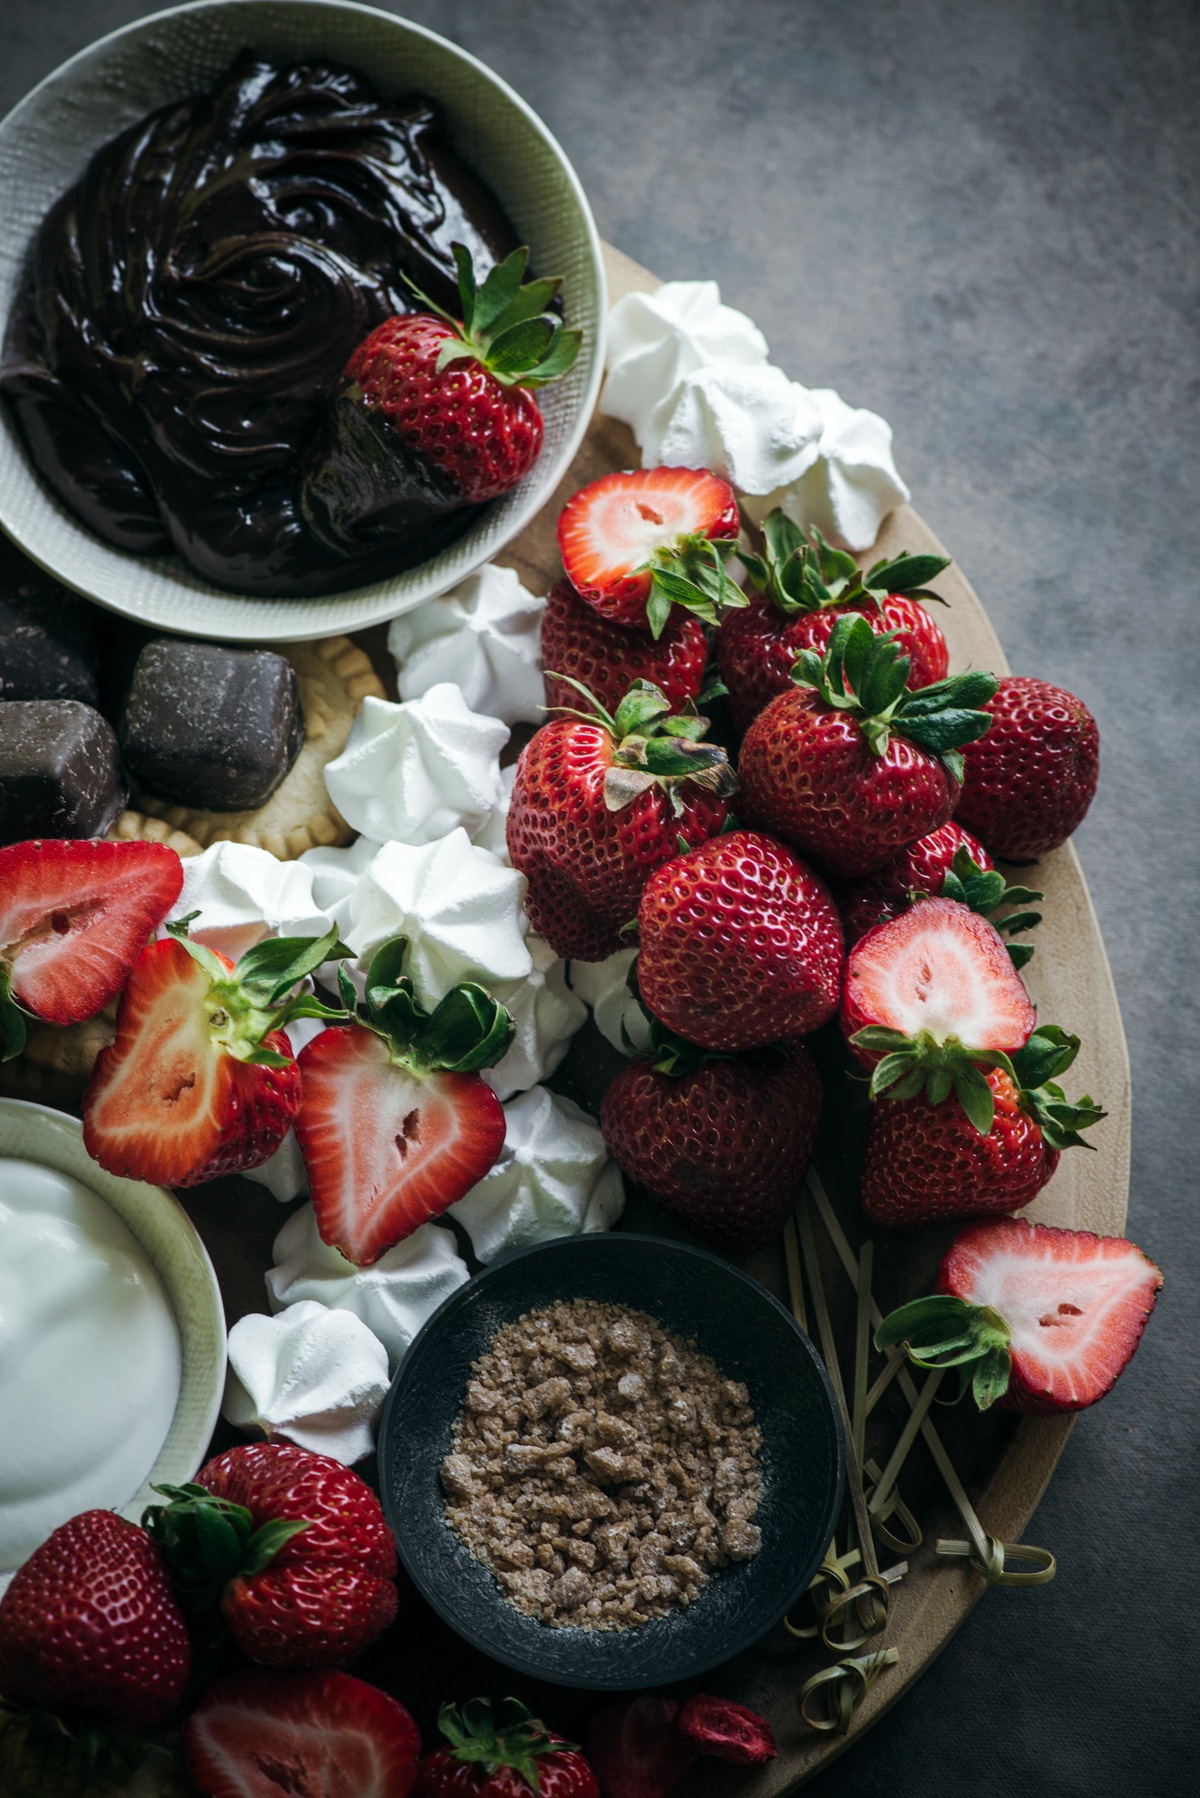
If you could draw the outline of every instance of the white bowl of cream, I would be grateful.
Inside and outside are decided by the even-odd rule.
[[[225,1376],[225,1327],[219,1290],[209,1257],[184,1210],[169,1192],[105,1173],[86,1153],[78,1120],[24,1101],[0,1099],[0,1503],[0,1585],[57,1526],[84,1509],[111,1508],[137,1521],[155,1483],[183,1483],[198,1470],[217,1417]]]

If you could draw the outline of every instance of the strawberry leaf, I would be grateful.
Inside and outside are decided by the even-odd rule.
[[[959,1366],[961,1374],[959,1397],[970,1387],[979,1410],[986,1410],[1007,1391],[1011,1370],[1010,1331],[1001,1315],[989,1307],[975,1306],[953,1295],[939,1294],[910,1301],[887,1316],[875,1332],[875,1346],[881,1350],[900,1343],[911,1361],[920,1367],[939,1369]]]
[[[249,949],[237,963],[236,975],[246,996],[256,1005],[264,1009],[278,1004],[291,989],[328,960],[349,957],[354,953],[340,942],[337,927],[318,937],[268,938]]]
[[[472,331],[476,337],[485,337],[506,309],[517,296],[528,261],[528,248],[523,246],[514,250],[501,262],[493,266],[482,284],[474,292]],[[455,250],[455,262],[459,265],[460,293],[462,281],[462,264],[459,258],[459,249],[469,264],[470,258],[469,252],[459,245]]]
[[[990,1133],[994,1119],[994,1095],[984,1075],[971,1063],[965,1061],[954,1069],[953,1080],[955,1093],[970,1122],[981,1136],[986,1136]]]

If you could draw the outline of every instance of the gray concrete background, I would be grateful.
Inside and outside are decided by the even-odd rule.
[[[1136,1361],[1111,1397],[1078,1425],[1030,1534],[1059,1551],[1060,1577],[1045,1590],[992,1592],[903,1705],[817,1783],[822,1795],[1002,1798],[1161,1798],[1192,1786],[1196,1748],[1197,1588],[1195,1560],[1198,1388],[1194,1295],[1200,1273],[1195,1172],[1197,799],[1200,379],[1200,13],[1189,0],[836,0],[657,0],[408,0],[391,8],[445,33],[491,64],[543,115],[577,165],[605,237],[667,278],[711,277],[762,326],[782,367],[889,417],[915,504],[947,543],[987,605],[1014,667],[1077,691],[1098,715],[1105,748],[1100,796],[1076,839],[1104,931],[1129,1038],[1136,1087],[1130,1231],[1166,1269],[1167,1287]],[[3,0],[0,110],[87,41],[154,8],[134,0]]]

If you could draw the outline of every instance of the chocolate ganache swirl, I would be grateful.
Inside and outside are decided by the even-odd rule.
[[[6,335],[0,379],[35,467],[66,506],[101,538],[121,549],[151,556],[175,551],[205,579],[238,593],[294,596],[334,592],[418,563],[463,529],[473,513],[417,476],[402,531],[379,525],[340,549],[310,532],[297,502],[298,473],[320,430],[327,400],[355,346],[385,318],[418,306],[404,276],[449,311],[457,306],[452,241],[468,246],[481,276],[516,245],[515,233],[492,194],[443,142],[435,104],[418,96],[385,102],[362,75],[325,61],[284,66],[246,51],[212,92],[161,108],[105,145],[43,221]]]

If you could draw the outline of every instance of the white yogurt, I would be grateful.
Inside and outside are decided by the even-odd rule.
[[[96,1193],[71,1177],[29,1161],[0,1158],[0,1571],[18,1567],[60,1523],[88,1508],[119,1508],[130,1500],[151,1470],[171,1425],[180,1386],[181,1346],[174,1314],[157,1275],[126,1225]]]

